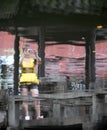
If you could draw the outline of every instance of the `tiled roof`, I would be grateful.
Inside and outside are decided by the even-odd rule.
[[[12,17],[17,13],[19,0],[0,0],[0,19],[7,19]]]
[[[107,1],[105,0],[0,0],[0,19],[7,19],[12,17],[19,13],[19,14],[31,15],[37,14],[39,12],[48,13],[61,14],[65,15],[70,14],[81,14],[102,15],[106,15],[107,13],[106,11],[107,7]]]
[[[95,14],[99,14],[102,10],[101,11],[104,1],[105,0],[100,1],[102,0],[30,0],[30,2],[33,6],[34,7],[36,8],[37,6],[39,9],[39,11],[44,12],[50,12],[63,13],[67,14],[72,13],[84,13]]]

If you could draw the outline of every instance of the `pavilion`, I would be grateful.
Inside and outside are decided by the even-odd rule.
[[[25,37],[31,39],[32,42],[37,40],[39,49],[39,54],[43,60],[43,64],[40,66],[39,71],[39,76],[44,78],[45,74],[45,59],[44,61],[45,53],[44,54],[45,47],[45,42],[48,41],[55,41],[59,44],[62,43],[75,45],[84,46],[86,50],[85,72],[86,82],[86,86],[88,90],[90,83],[94,83],[96,78],[95,75],[95,51],[96,31],[101,36],[105,37],[106,33],[107,21],[107,16],[106,18],[107,12],[107,1],[105,0],[100,1],[100,0],[66,0],[22,0],[24,1],[18,0],[0,0],[0,31],[6,31],[14,35],[15,35],[14,46],[15,53],[14,56],[14,83],[15,95],[17,95],[18,89],[18,80],[19,58],[19,45],[20,37]],[[83,41],[83,44],[78,44],[78,41]],[[97,30],[97,26],[99,27]],[[103,29],[99,29],[103,27]],[[75,41],[77,42],[72,42]]]

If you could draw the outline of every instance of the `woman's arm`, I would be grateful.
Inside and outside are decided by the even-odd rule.
[[[38,64],[41,64],[41,57],[39,57],[38,52],[35,52],[35,59]]]
[[[21,57],[19,64],[20,67],[22,63],[24,58],[24,53]]]

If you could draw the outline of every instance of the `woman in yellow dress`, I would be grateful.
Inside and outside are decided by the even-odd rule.
[[[22,72],[19,80],[21,90],[21,94],[24,95],[28,95],[28,91],[30,90],[32,96],[37,97],[39,94],[38,86],[39,84],[39,80],[36,73],[36,69],[37,65],[41,63],[41,59],[38,55],[38,53],[32,50],[27,47],[26,46],[23,50],[23,55],[20,62],[21,72]],[[40,102],[39,100],[35,100],[34,103],[36,118],[37,119],[41,119],[44,117],[40,115]],[[29,114],[27,101],[23,101],[23,104],[22,104],[25,111],[25,120],[30,120],[30,118]]]

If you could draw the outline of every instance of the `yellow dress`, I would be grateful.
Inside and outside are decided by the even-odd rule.
[[[39,84],[39,80],[37,76],[35,71],[33,70],[35,70],[34,67],[35,69],[34,59],[31,58],[29,63],[26,63],[24,60],[21,65],[22,69],[22,71],[21,69],[22,73],[19,80],[20,85],[27,84],[33,84],[31,83],[36,84],[38,85]]]

